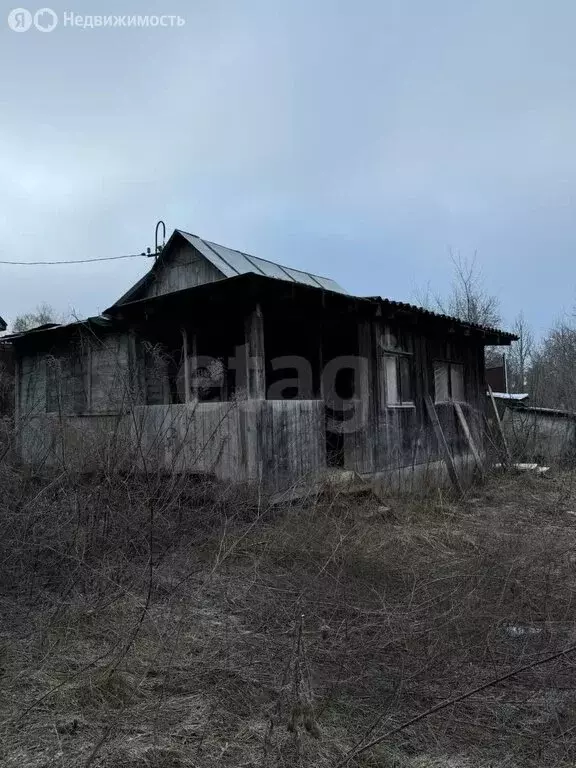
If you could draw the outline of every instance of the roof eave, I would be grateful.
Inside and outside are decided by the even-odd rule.
[[[449,316],[439,314],[415,306],[377,297],[359,297],[309,285],[252,273],[244,273],[212,284],[210,289],[205,285],[189,288],[163,295],[136,300],[121,305],[117,304],[105,310],[105,314],[116,315],[124,308],[129,313],[148,306],[161,306],[165,301],[184,298],[189,295],[200,295],[208,290],[213,291],[228,291],[234,287],[240,288],[244,283],[252,286],[256,292],[265,290],[267,286],[286,286],[293,291],[309,291],[319,296],[329,297],[338,302],[344,301],[355,305],[359,309],[363,307],[368,311],[377,313],[383,316],[395,317],[399,315],[412,316],[415,321],[430,321],[466,336],[472,336],[486,345],[508,345],[517,338],[512,334],[496,329],[473,325]],[[240,289],[239,295],[247,296],[244,290]]]
[[[63,334],[79,328],[97,329],[98,328],[110,328],[114,326],[115,318],[106,316],[106,312],[101,315],[91,317],[70,323],[62,324],[50,324],[18,333],[13,333],[2,337],[2,341],[8,341],[11,343],[17,343],[23,340],[29,341],[33,339],[41,338],[45,338],[47,334]]]

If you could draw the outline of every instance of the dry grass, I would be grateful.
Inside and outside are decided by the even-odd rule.
[[[1,466],[2,511],[0,633],[0,765],[10,767],[78,766],[153,768],[232,766],[335,766],[358,741],[386,731],[436,703],[573,642],[576,541],[576,472],[547,477],[500,475],[458,503],[443,495],[409,501],[338,497],[270,510],[248,495],[202,483],[151,477],[33,478],[14,467]],[[519,675],[424,720],[349,763],[364,768],[463,768],[469,766],[572,766],[576,760],[576,697],[572,657]]]

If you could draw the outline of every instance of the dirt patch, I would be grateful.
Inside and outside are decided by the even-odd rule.
[[[381,501],[344,497],[268,510],[244,498],[223,500],[205,489],[149,498],[137,487],[107,478],[60,486],[31,482],[12,486],[5,478],[0,651],[0,763],[6,767],[110,766],[336,766],[353,747],[388,731],[438,703],[574,642],[576,522],[576,474],[569,472],[542,477],[500,475],[458,503],[446,495],[424,500],[386,499],[387,515],[380,514]],[[572,657],[518,675],[425,719],[349,762],[357,766],[439,767],[573,765],[576,758],[576,697]]]

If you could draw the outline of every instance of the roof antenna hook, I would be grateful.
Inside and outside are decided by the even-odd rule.
[[[155,259],[163,249],[165,244],[166,232],[166,226],[163,220],[159,220],[156,225],[155,232]],[[162,236],[162,245],[159,245],[158,238],[159,230],[161,226],[163,231]]]

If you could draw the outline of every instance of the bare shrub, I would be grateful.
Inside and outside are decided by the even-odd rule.
[[[0,465],[2,535],[0,539],[1,631],[0,763],[7,766],[336,766],[353,748],[443,701],[573,642],[574,555],[576,540],[576,475],[569,470],[549,477],[498,474],[457,502],[447,493],[401,500],[390,496],[387,508],[371,496],[316,495],[277,509],[252,492],[177,473],[113,472],[35,474],[5,460]],[[572,765],[576,757],[576,706],[570,657],[521,674],[427,718],[349,763],[358,766],[407,766]]]

